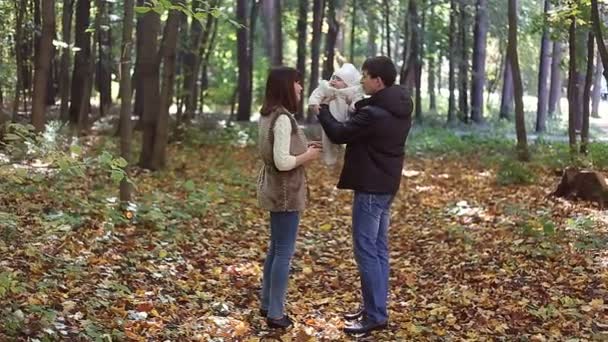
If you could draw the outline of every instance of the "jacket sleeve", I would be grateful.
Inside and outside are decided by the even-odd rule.
[[[327,89],[325,88],[320,85],[315,89],[313,91],[310,96],[308,101],[308,105],[320,105],[324,100],[327,95],[325,90]]]
[[[349,120],[342,122],[337,121],[330,112],[328,106],[322,105],[318,114],[318,118],[326,134],[333,143],[340,144],[351,143],[366,137],[371,130],[372,122],[370,113],[368,109],[364,108],[356,111]]]

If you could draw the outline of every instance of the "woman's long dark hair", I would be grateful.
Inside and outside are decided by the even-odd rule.
[[[294,82],[300,82],[301,77],[298,71],[294,68],[283,66],[271,68],[268,76],[263,104],[260,112],[262,116],[269,115],[276,107],[281,106],[293,113],[297,112],[298,102],[294,88]]]

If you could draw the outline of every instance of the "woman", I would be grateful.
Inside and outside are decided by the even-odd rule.
[[[292,114],[296,111],[301,97],[302,87],[300,83],[300,76],[295,69],[287,67],[277,67],[271,69],[267,80],[265,96],[259,122],[259,151],[264,164],[259,174],[257,192],[259,205],[270,212],[270,221],[271,239],[264,266],[261,299],[261,314],[266,317],[269,328],[286,328],[294,324],[284,312],[284,308],[290,264],[294,251],[300,212],[304,210],[306,202],[307,188],[304,166],[307,162],[319,158],[322,149],[316,143],[308,144],[304,133],[298,126]]]

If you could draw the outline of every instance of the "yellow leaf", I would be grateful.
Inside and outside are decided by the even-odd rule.
[[[160,250],[159,253],[159,258],[163,258],[167,257],[168,254],[166,250]]]
[[[309,275],[307,274],[312,274],[313,272],[312,268],[307,266],[308,267],[304,267],[303,269],[303,273]]]
[[[330,231],[332,228],[332,227],[331,223],[326,223],[320,226],[320,230],[326,232]]]
[[[599,310],[603,309],[604,304],[604,300],[600,298],[595,298],[597,299],[593,299],[589,304],[594,310]]]

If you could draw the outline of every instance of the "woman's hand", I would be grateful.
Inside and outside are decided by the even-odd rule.
[[[296,166],[298,166],[302,165],[319,158],[321,155],[322,149],[320,146],[314,145],[309,145],[307,151],[300,155],[296,156]]]
[[[316,146],[314,147],[322,148],[322,142],[320,141],[312,141],[308,142],[308,143],[307,147]]]

